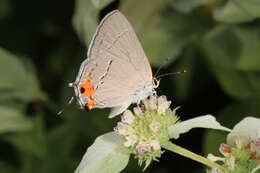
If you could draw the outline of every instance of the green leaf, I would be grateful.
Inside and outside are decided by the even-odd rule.
[[[171,1],[159,0],[152,2],[148,0],[144,0],[140,1],[136,0],[132,0],[130,1],[122,1],[120,9],[125,16],[129,19],[144,49],[149,60],[152,65],[160,65],[167,57],[171,61],[176,60],[182,51],[185,45],[195,40],[200,38],[200,34],[204,32],[207,28],[208,23],[205,20],[205,16],[201,16],[197,14],[184,15],[177,12],[168,8],[171,4]]]
[[[46,97],[39,87],[38,82],[36,78],[35,73],[32,69],[32,64],[27,59],[23,59],[24,63],[21,62],[18,58],[18,57],[13,54],[12,54],[3,48],[0,47],[0,79],[1,77],[0,90],[1,95],[0,98],[2,100],[4,100],[12,98],[20,99],[28,101],[38,99],[43,99]]]
[[[122,1],[120,5],[120,9],[132,25],[144,49],[149,60],[152,65],[160,65],[163,59],[174,56],[174,55],[178,54],[178,49],[172,45],[169,35],[169,31],[167,31],[167,28],[164,23],[163,18],[162,12],[168,4],[168,2],[164,0],[157,0],[152,3],[148,0],[144,0],[140,1],[136,0],[132,0],[130,1]]]
[[[231,130],[225,127],[220,125],[212,115],[203,115],[205,116],[201,116],[194,118],[181,122],[175,124],[169,127],[168,126],[168,130],[170,138],[178,139],[180,135],[181,134],[186,133],[192,129],[195,128],[206,128],[220,130],[226,131],[230,132]]]
[[[2,106],[0,106],[0,134],[8,132],[15,132],[24,131],[32,129],[32,123],[29,119],[24,116],[22,112],[20,112],[16,109],[11,108]]]
[[[0,168],[1,172],[6,173],[15,173],[20,172],[13,166],[11,166],[11,164],[2,160],[0,163]]]
[[[227,143],[230,145],[234,145],[235,143],[235,139],[245,137],[249,139],[245,144],[246,145],[251,141],[249,140],[256,139],[260,137],[260,118],[250,117],[246,117],[237,124],[234,126],[233,130],[229,135],[228,133],[227,139]]]
[[[78,36],[81,41],[85,46],[89,45],[90,42],[95,32],[98,22],[98,15],[99,9],[96,8],[93,0],[76,0],[75,7],[75,12],[74,12],[72,20],[73,26]]]
[[[125,150],[123,146],[123,140],[120,135],[113,133],[115,132],[110,132],[98,137],[92,145],[88,148],[79,165],[75,172],[76,173],[112,173],[119,172],[125,168],[128,162],[130,156]]]
[[[218,81],[225,92],[231,96],[237,99],[244,99],[249,98],[253,95],[255,94],[256,97],[257,93],[253,92],[247,80],[246,75],[242,72],[237,71],[237,70],[220,67],[216,67],[213,69]]]
[[[213,15],[215,19],[222,22],[235,23],[240,23],[254,20],[255,19],[258,17],[260,17],[260,9],[259,11],[260,5],[260,1],[258,0],[228,0],[226,4],[221,7],[217,8],[214,12]]]
[[[191,12],[193,9],[198,7],[202,5],[205,5],[216,1],[218,0],[173,0],[173,7],[178,10],[182,12],[187,13]]]
[[[74,28],[79,38],[84,45],[88,47],[97,27],[99,18],[99,11],[110,3],[114,1],[115,0],[76,0],[75,7],[75,11],[73,15],[72,22]]]
[[[164,0],[157,0],[152,3],[148,0],[144,0],[140,1],[136,0],[132,0],[130,1],[121,1],[120,8],[122,12],[127,18],[133,26],[134,29],[144,49],[149,60],[152,65],[160,65],[163,60],[170,57],[171,61],[172,60],[176,59],[180,51],[180,48],[178,44],[174,44],[170,36],[169,23],[165,21],[165,16],[163,14],[163,10],[170,4]]]
[[[253,44],[252,37],[247,37],[248,41],[247,42],[241,39],[247,36],[242,36],[238,37],[239,29],[232,27],[218,26],[206,35],[203,44],[204,50],[206,54],[209,61],[210,69],[216,77],[220,85],[226,93],[233,97],[237,99],[245,99],[253,97],[259,97],[260,95],[259,81],[259,77],[258,72],[248,71],[242,71],[238,68],[241,68],[247,66],[248,68],[248,63],[242,66],[241,62],[245,60],[247,58],[249,51],[253,51],[249,48],[250,46],[250,39]],[[257,46],[251,46],[257,53]],[[254,57],[256,53],[253,53],[251,60],[256,58]],[[253,63],[257,63],[256,59]]]
[[[22,153],[26,153],[30,154],[39,158],[43,158],[47,153],[47,142],[44,130],[43,118],[40,116],[38,116],[33,119],[33,128],[30,130],[25,132],[13,134],[14,135],[5,136],[4,139],[11,143]]]
[[[227,68],[235,68],[235,64],[240,54],[241,47],[242,47],[241,43],[239,39],[234,32],[233,28],[222,25],[218,25],[218,26],[214,28],[204,36],[204,41],[203,45],[208,57],[213,64],[217,66],[221,66]]]
[[[75,128],[74,130],[66,119],[63,123],[51,129],[47,135],[46,133],[48,144],[48,155],[39,161],[35,163],[35,157],[32,157],[32,166],[33,170],[30,172],[46,173],[46,172],[50,173],[65,172],[72,172],[76,169],[75,168],[80,160],[81,152],[83,148],[79,146],[84,146],[84,142],[90,138],[86,138],[84,134],[80,133],[77,132]],[[74,114],[69,114],[72,115]],[[76,150],[74,149],[77,148]]]
[[[238,27],[240,28],[236,28],[235,32],[237,36],[241,41],[242,46],[242,50],[240,55],[237,61],[237,65],[238,69],[240,69],[244,71],[260,71],[260,60],[259,56],[260,52],[260,37],[259,28],[257,27]]]
[[[1,0],[0,3],[0,20],[5,18],[9,16],[13,13],[13,10],[12,1],[8,0]]]
[[[115,0],[91,0],[93,4],[95,7],[96,8],[100,10],[106,6],[110,3],[114,1]]]

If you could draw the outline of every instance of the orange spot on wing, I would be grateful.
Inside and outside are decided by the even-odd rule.
[[[87,106],[89,110],[95,105],[96,105],[96,104],[95,100],[91,99],[91,101],[90,99],[86,105]]]
[[[90,98],[90,97],[94,92],[94,87],[92,83],[90,82],[91,78],[92,77],[88,76],[86,82],[81,84],[80,85],[81,96],[86,96]]]

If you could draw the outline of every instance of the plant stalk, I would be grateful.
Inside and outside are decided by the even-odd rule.
[[[213,168],[215,167],[221,169],[219,170],[225,171],[226,169],[220,165],[216,163],[212,162],[206,158],[199,155],[188,150],[177,145],[172,143],[169,140],[168,142],[162,145],[162,147],[170,151],[174,152],[183,156],[191,159],[201,163],[210,167]]]

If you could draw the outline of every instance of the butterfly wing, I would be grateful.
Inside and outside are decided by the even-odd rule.
[[[138,75],[141,75],[144,80],[152,80],[152,74],[151,67],[143,49],[136,35],[134,30],[129,22],[123,14],[119,10],[115,10],[111,12],[103,19],[98,27],[96,32],[91,42],[90,47],[88,51],[88,56],[90,59],[95,58],[100,58],[102,53],[108,56],[112,56],[126,62],[131,64],[138,71]]]
[[[115,116],[123,112],[133,101],[136,91],[141,89],[148,85],[152,85],[152,71],[149,62],[137,37],[132,27],[126,18],[117,9],[107,15],[101,22],[91,42],[88,52],[88,58],[82,63],[77,80],[81,83],[85,81],[90,75],[91,79],[90,80],[94,87],[95,92],[92,96],[96,103],[96,105],[92,108],[99,108],[112,107],[109,117]]]

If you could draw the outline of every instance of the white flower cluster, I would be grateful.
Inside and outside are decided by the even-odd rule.
[[[256,173],[256,171],[260,171],[260,132],[259,134],[260,127],[259,122],[260,124],[260,119],[255,118],[249,117],[243,120],[235,126],[232,132],[228,135],[227,140],[227,144],[221,144],[219,150],[224,157],[217,157],[209,154],[207,158],[214,162],[218,161],[222,161],[224,163],[223,166],[228,169],[228,173],[246,173],[244,172],[252,173]],[[217,168],[211,169],[211,173],[227,173]]]
[[[207,158],[214,162],[218,161],[222,161],[227,169],[230,173],[243,173],[244,169],[246,170],[250,170],[249,164],[251,166],[252,166],[251,170],[259,165],[260,165],[260,138],[255,139],[250,141],[247,145],[241,146],[241,140],[243,137],[241,138],[237,138],[238,141],[236,142],[237,146],[236,147],[232,147],[229,145],[225,144],[221,144],[219,149],[220,153],[224,156],[223,158],[214,156],[211,153]],[[221,169],[215,168],[210,171],[213,173],[225,173],[220,170]]]
[[[138,106],[133,109],[133,112],[129,110],[126,110],[121,117],[121,120],[114,129],[115,132],[121,135],[125,138],[124,146],[128,148],[132,154],[134,154],[139,160],[140,165],[144,161],[147,167],[151,161],[161,156],[162,151],[161,150],[161,143],[169,140],[168,133],[168,126],[173,125],[179,119],[175,115],[175,111],[171,111],[169,108],[171,102],[167,100],[166,96],[162,96],[158,97],[156,96],[152,96],[148,99],[144,100],[142,105]]]

